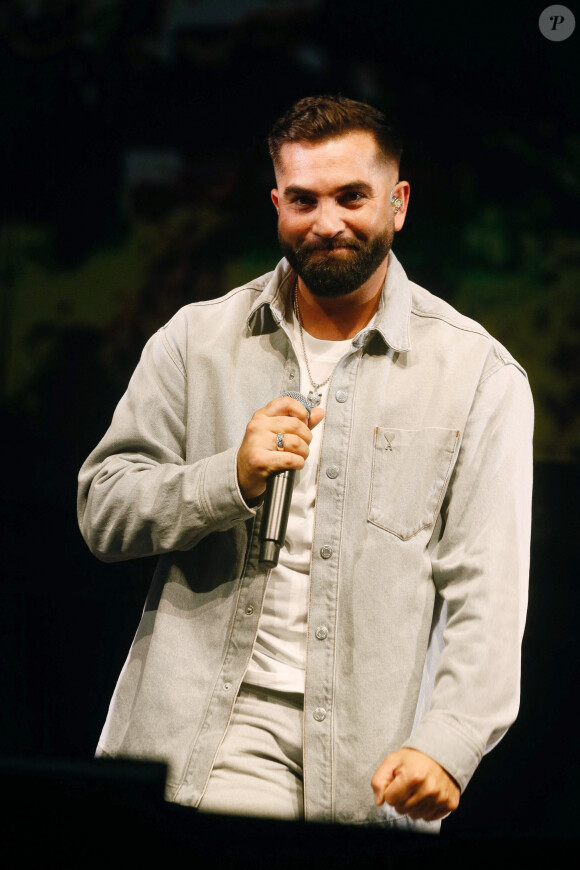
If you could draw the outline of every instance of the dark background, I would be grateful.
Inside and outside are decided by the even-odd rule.
[[[477,772],[447,830],[462,833],[575,836],[579,750],[574,716],[579,658],[576,627],[580,598],[571,556],[578,528],[580,257],[579,217],[580,165],[578,30],[565,42],[549,42],[537,28],[543,3],[368,2],[189,2],[185,0],[6,0],[0,8],[2,233],[0,243],[2,433],[4,446],[0,642],[2,709],[0,755],[12,758],[91,758],[115,682],[136,628],[153,568],[152,560],[103,566],[88,553],[76,526],[75,501],[77,469],[104,432],[147,338],[184,303],[216,296],[274,267],[279,257],[270,193],[272,174],[264,142],[270,123],[301,95],[339,92],[370,102],[399,119],[407,141],[400,175],[412,184],[410,214],[395,249],[410,277],[483,323],[527,368],[536,403],[535,486],[530,605],[524,648],[522,709],[517,723]]]

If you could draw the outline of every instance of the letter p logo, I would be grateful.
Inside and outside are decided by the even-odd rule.
[[[572,12],[568,7],[561,5],[552,5],[543,10],[538,20],[539,28],[544,37],[552,41],[562,41],[571,36],[575,28],[575,18]]]

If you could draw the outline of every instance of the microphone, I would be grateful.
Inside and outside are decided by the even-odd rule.
[[[295,475],[295,469],[288,469],[272,474],[268,479],[262,513],[262,519],[260,529],[260,539],[259,562],[271,568],[278,564],[279,553],[284,541],[287,527]],[[307,409],[309,418],[312,405],[307,398],[298,392],[288,391],[283,393],[283,397],[290,397],[296,399]]]

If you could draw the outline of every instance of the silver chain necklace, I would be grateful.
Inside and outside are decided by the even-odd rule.
[[[312,387],[311,391],[308,393],[307,397],[312,407],[318,407],[322,399],[322,394],[317,391],[327,384],[331,379],[335,369],[332,370],[330,374],[323,382],[317,383],[314,380],[311,371],[305,346],[303,325],[299,307],[297,290],[298,280],[296,280],[293,296],[294,308],[298,322],[303,353],[307,371]]]

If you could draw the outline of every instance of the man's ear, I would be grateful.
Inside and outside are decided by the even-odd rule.
[[[272,189],[271,192],[271,198],[275,208],[278,213],[279,213],[279,194],[277,189]]]
[[[404,224],[408,207],[410,195],[410,184],[406,181],[399,181],[395,186],[395,192],[400,204],[396,209],[394,220],[394,227],[395,231],[400,231]]]

